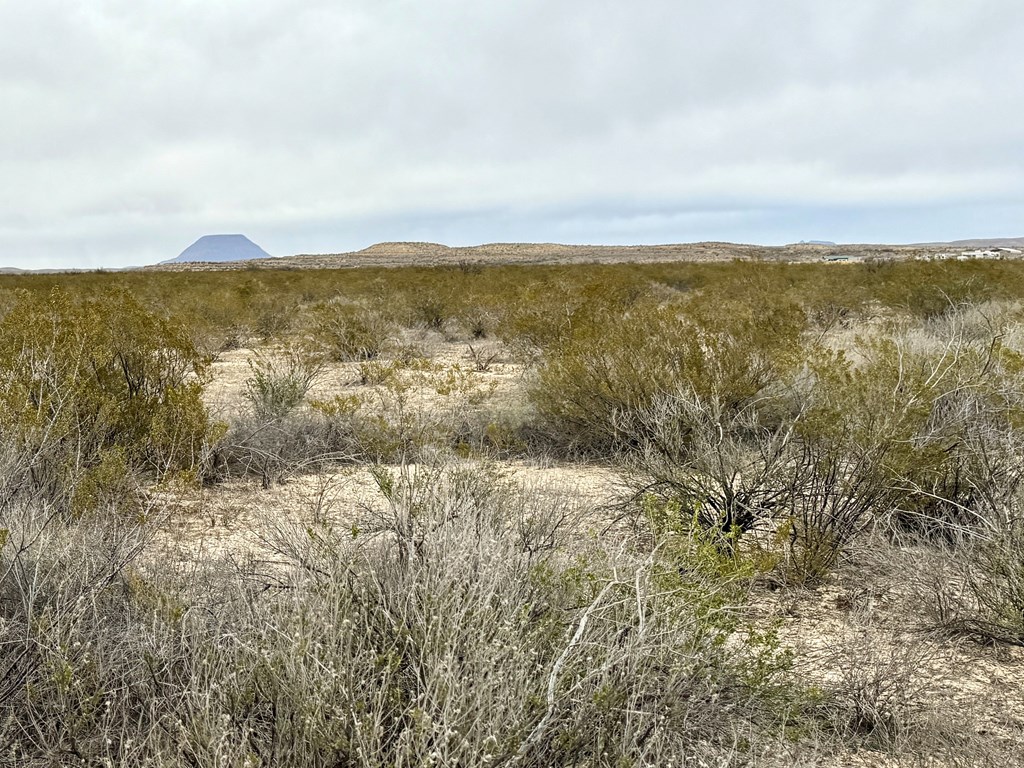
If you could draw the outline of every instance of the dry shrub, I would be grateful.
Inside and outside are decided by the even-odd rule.
[[[351,462],[359,457],[359,447],[352,434],[336,422],[310,410],[299,410],[269,421],[248,416],[238,417],[215,447],[206,477],[207,482],[220,482],[234,476],[257,476],[265,489],[298,475],[314,473],[329,465]]]
[[[123,591],[124,580],[144,547],[148,536],[137,520],[101,512],[69,521],[59,519],[58,511],[40,504],[17,503],[0,506],[0,602],[4,615],[0,627],[0,746],[5,762],[14,765],[46,765],[79,763],[89,754],[88,762],[116,764],[121,756],[135,760],[139,747],[124,739],[135,732],[141,711],[128,711],[121,706],[145,668],[132,633],[145,631],[145,624]]]
[[[829,733],[849,748],[887,754],[903,763],[965,766],[1002,764],[990,748],[979,741],[975,733],[972,713],[939,698],[932,668],[941,653],[931,642],[920,637],[892,633],[873,625],[870,616],[856,614],[828,649],[821,666],[829,675],[821,688],[819,701],[813,711]]]
[[[235,418],[221,440],[216,444],[207,474],[207,481],[223,480],[232,475],[258,474],[265,489],[295,474],[315,472],[325,464],[352,460],[355,451],[350,436],[315,410],[303,407],[309,390],[323,370],[323,359],[301,346],[290,346],[258,355],[248,361],[252,375],[246,382],[244,396],[249,410]]]
[[[96,541],[131,542],[131,536],[108,529],[97,538],[66,538],[68,553],[93,565],[35,570],[65,598],[37,605],[31,638],[3,644],[5,667],[25,676],[5,678],[0,744],[19,764],[216,765],[230,766],[565,765],[681,764],[696,760],[739,765],[766,754],[776,743],[778,693],[785,681],[785,668],[769,662],[773,647],[736,629],[716,579],[690,577],[684,586],[653,558],[598,546],[567,553],[551,543],[573,535],[574,512],[563,502],[543,503],[488,472],[422,467],[379,476],[384,505],[374,527],[353,531],[314,525],[281,541],[271,570],[194,572],[184,584],[168,568],[127,567],[130,557],[108,563]],[[49,539],[36,539],[34,556],[57,563]],[[89,592],[76,579],[94,573]]]
[[[497,313],[487,307],[476,304],[468,304],[459,313],[458,320],[467,336],[471,339],[476,340],[486,339],[494,335],[498,320]]]
[[[405,359],[366,361],[359,366],[360,381],[367,389],[353,395],[344,395],[313,403],[313,408],[340,432],[350,434],[356,456],[371,462],[394,462],[417,461],[459,451],[464,452],[493,447],[499,451],[514,448],[516,434],[504,421],[491,419],[486,405],[494,390],[494,383],[481,378],[467,367],[459,365],[446,366],[421,357]]]
[[[957,541],[933,552],[919,577],[918,586],[926,605],[930,606],[934,627],[948,633],[967,636],[985,643],[995,642],[1024,646],[1024,559],[1020,556],[1024,548],[1024,522],[1018,497],[1010,507],[996,511],[990,510],[984,521],[962,531]]]
[[[865,627],[853,627],[831,648],[825,667],[833,671],[835,679],[826,685],[830,722],[842,737],[849,740],[863,740],[864,746],[887,751],[900,751],[926,708],[929,697],[926,666],[930,655],[929,646],[920,642],[910,643],[880,634]]]

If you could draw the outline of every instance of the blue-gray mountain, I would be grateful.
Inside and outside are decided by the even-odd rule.
[[[203,236],[187,248],[178,257],[163,263],[194,262],[222,262],[266,258],[270,258],[269,254],[242,234],[218,234]]]

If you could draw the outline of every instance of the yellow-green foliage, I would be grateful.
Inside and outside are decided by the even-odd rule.
[[[247,381],[244,396],[257,419],[264,422],[282,419],[301,404],[313,383],[320,374],[323,366],[322,360],[316,353],[300,347],[288,346],[275,355],[258,354],[247,362],[252,375]]]
[[[312,328],[314,341],[326,356],[338,361],[369,360],[378,357],[389,342],[396,329],[394,324],[383,311],[369,303],[334,300],[316,305],[312,309]]]
[[[783,676],[791,669],[793,652],[783,647],[777,634],[778,624],[770,623],[759,628],[743,620],[743,608],[748,602],[750,589],[754,581],[766,575],[778,566],[779,558],[737,527],[727,531],[703,527],[697,512],[686,519],[677,503],[664,501],[649,496],[642,501],[643,512],[653,534],[660,555],[656,571],[659,584],[673,591],[681,601],[699,620],[698,626],[711,640],[712,646],[726,653],[726,642],[731,641],[728,651],[733,653],[730,659],[743,680],[759,696],[784,700],[793,705],[805,692],[790,688],[786,690]]]
[[[1024,296],[1024,265],[1010,261],[954,264],[896,263],[835,266],[752,263],[678,263],[563,266],[482,266],[469,269],[420,267],[328,270],[247,270],[216,272],[0,276],[0,313],[23,312],[16,290],[24,289],[44,305],[57,285],[69,305],[91,307],[99,295],[131,296],[136,310],[154,318],[187,317],[188,327],[176,326],[180,342],[212,352],[255,336],[291,343],[300,332],[334,357],[372,358],[391,333],[390,322],[453,332],[459,323],[467,337],[495,332],[520,358],[540,366],[532,393],[545,431],[562,442],[601,454],[644,442],[643,426],[633,416],[654,398],[683,391],[712,403],[717,413],[745,407],[801,361],[801,344],[835,329],[837,322],[880,316],[944,321],[959,302],[984,297],[999,300]],[[189,451],[190,435],[204,431],[199,421],[178,418],[189,395],[177,386],[166,394],[167,405],[143,430],[172,457]],[[110,430],[139,432],[131,417],[118,413]],[[142,464],[164,467],[169,461],[150,452]],[[126,457],[131,468],[140,467],[139,451]],[[24,335],[26,324],[13,318],[8,324]],[[866,413],[877,421],[882,412],[865,403]],[[877,383],[868,371],[859,377],[868,385]],[[806,323],[813,334],[800,334]]]
[[[734,598],[740,596],[753,579],[768,572],[776,566],[778,557],[755,544],[737,525],[725,532],[719,527],[708,528],[702,524],[699,512],[694,512],[687,518],[678,501],[666,501],[650,495],[642,499],[642,512],[666,561],[678,567],[681,572],[699,578],[708,578],[728,585],[736,591]]]
[[[17,455],[32,479],[56,498],[75,496],[75,500],[98,501],[130,471],[148,471],[159,477],[178,471],[196,471],[210,424],[200,397],[207,364],[183,326],[147,310],[136,298],[123,291],[108,291],[88,299],[78,299],[57,288],[48,295],[22,294],[0,323],[0,430],[8,447]]]
[[[648,408],[660,396],[684,393],[718,404],[723,411],[739,409],[775,381],[781,371],[799,358],[796,354],[804,317],[794,305],[764,300],[761,306],[747,306],[740,302],[707,301],[661,305],[649,300],[637,304],[624,315],[608,312],[575,330],[567,341],[549,348],[531,395],[539,413],[559,439],[587,451],[602,452],[637,445],[647,437],[633,415]]]
[[[955,324],[941,339],[909,338],[905,330],[890,327],[880,337],[860,339],[852,352],[857,360],[844,353],[817,356],[811,366],[816,380],[809,407],[796,426],[803,440],[817,446],[829,446],[822,456],[856,465],[873,482],[887,487],[888,503],[910,515],[924,519],[943,514],[936,505],[971,505],[971,494],[984,491],[984,470],[976,462],[997,460],[1000,442],[1024,420],[1024,398],[1017,382],[1021,368],[1020,354],[1002,345],[996,328],[989,339],[971,340]]]
[[[830,318],[854,316],[881,308],[918,317],[932,316],[965,301],[1024,297],[1024,264],[1018,261],[916,262],[835,265],[751,263],[686,263],[480,266],[469,269],[441,267],[364,268],[321,270],[238,270],[207,272],[140,272],[63,275],[0,275],[0,314],[13,303],[17,288],[46,296],[55,285],[82,298],[115,288],[125,290],[153,312],[187,318],[194,333],[211,351],[249,336],[278,339],[295,332],[308,308],[326,301],[361,302],[404,325],[439,327],[452,318],[463,321],[468,335],[495,332],[514,346],[536,351],[565,336],[565,332],[599,307],[624,311],[637,297],[653,291],[663,297],[699,296],[756,303],[759,295],[801,306],[817,324],[829,324]]]
[[[518,358],[533,362],[545,351],[567,342],[574,334],[582,331],[608,315],[622,315],[645,293],[644,287],[627,279],[629,275],[605,275],[603,280],[578,274],[543,276],[517,287],[505,300],[497,333]]]

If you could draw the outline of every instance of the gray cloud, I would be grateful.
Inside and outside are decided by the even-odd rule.
[[[862,2],[658,0],[527,0],[515,3],[393,0],[232,0],[166,3],[153,0],[0,0],[0,266],[117,266],[172,257],[202,233],[243,231],[274,254],[357,248],[379,239],[430,239],[462,243],[507,239],[646,243],[708,238],[771,242],[809,237],[863,241],[1024,234],[1024,67],[1018,62],[1024,7],[1009,0]]]

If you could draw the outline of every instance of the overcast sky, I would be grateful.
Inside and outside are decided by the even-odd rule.
[[[382,240],[426,240],[461,245],[500,241],[643,243],[725,240],[774,244],[809,239],[883,243],[1024,234],[1024,2],[1009,0],[331,0],[0,0],[0,267],[113,267],[171,259],[203,233],[244,233],[273,255],[354,250]]]

